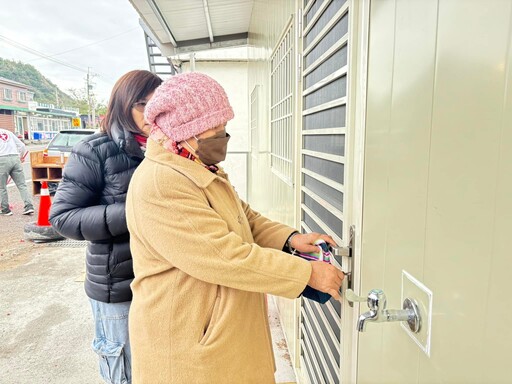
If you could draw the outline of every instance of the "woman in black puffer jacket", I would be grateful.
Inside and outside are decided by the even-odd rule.
[[[96,332],[92,347],[99,356],[101,374],[106,383],[131,383],[131,358],[128,334],[128,314],[132,296],[130,284],[134,278],[125,213],[125,200],[129,183],[133,173],[144,157],[145,144],[150,128],[144,121],[144,107],[162,80],[152,72],[136,70],[127,73],[119,79],[113,88],[106,115],[101,124],[101,133],[92,135],[75,145],[64,169],[63,176],[55,195],[50,214],[50,222],[59,233],[68,238],[87,241],[85,290],[90,300],[94,316]]]

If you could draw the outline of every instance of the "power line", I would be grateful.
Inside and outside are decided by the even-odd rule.
[[[66,53],[78,50],[94,45],[102,43],[102,42],[110,40],[120,36],[136,30],[140,30],[140,27],[135,27],[120,33],[88,44],[61,52],[53,54],[46,56],[53,57],[58,56]],[[30,60],[30,62],[35,61],[40,59],[32,59],[34,60]]]
[[[91,75],[98,76],[99,80],[100,80],[108,84],[115,82],[116,81],[109,77],[96,72],[91,72],[87,69],[79,67],[55,58],[50,55],[41,52],[27,46],[4,36],[0,34],[0,40],[6,41],[6,43],[15,47],[26,51],[40,57],[70,68],[84,73],[90,73]],[[127,33],[130,31],[126,31],[123,33]],[[133,28],[133,30],[139,28]]]
[[[98,79],[105,83],[110,85],[116,81],[108,77],[96,72],[92,72],[88,69],[83,68],[63,61],[55,58],[50,55],[43,53],[2,35],[0,35],[0,40],[3,40],[4,42],[17,48],[23,50],[40,57],[75,70],[80,71],[78,72],[88,73],[93,76],[98,76]],[[88,44],[91,45],[99,42]],[[127,33],[131,30],[123,32]],[[134,31],[137,28],[133,28]],[[110,39],[107,38],[103,40]],[[114,36],[109,37],[113,38]]]
[[[40,57],[46,59],[75,70],[86,73],[88,72],[88,70],[77,66],[52,57],[48,55],[15,41],[4,36],[0,35],[0,40],[4,41],[8,44],[20,49],[24,50]]]

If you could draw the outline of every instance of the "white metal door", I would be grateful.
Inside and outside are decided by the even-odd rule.
[[[359,333],[357,383],[510,383],[509,362],[512,351],[512,334],[508,322],[512,314],[512,302],[508,296],[512,260],[510,256],[510,236],[512,232],[512,53],[512,2],[503,0],[475,1],[375,0],[371,1],[366,124],[363,219],[360,270],[361,276],[360,295],[378,287],[387,295],[387,309],[400,310],[406,296],[418,301],[422,325],[418,333],[411,332],[405,322],[376,322],[387,318],[384,307],[375,308],[380,316],[373,316],[365,303],[359,304],[364,332]]]

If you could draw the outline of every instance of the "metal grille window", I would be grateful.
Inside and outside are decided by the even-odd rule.
[[[274,173],[284,181],[292,186],[293,182],[294,132],[294,82],[293,84],[295,63],[294,56],[294,29],[292,20],[288,25],[281,39],[277,45],[270,59],[271,89],[271,168]]]
[[[301,226],[303,232],[322,232],[330,234],[338,244],[342,244],[344,218],[345,166],[347,87],[348,26],[349,8],[346,0],[304,0],[303,27],[302,117],[301,174]],[[333,299],[324,305],[303,298],[301,312],[301,365],[311,383],[321,383],[336,384],[340,383],[341,353],[341,304]]]
[[[257,158],[259,151],[259,133],[258,131],[259,127],[258,123],[259,115],[259,92],[260,86],[256,85],[251,93],[250,100],[250,119],[251,141],[251,156],[255,159]]]

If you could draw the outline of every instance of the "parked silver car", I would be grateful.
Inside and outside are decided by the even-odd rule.
[[[68,157],[74,145],[87,136],[98,132],[98,130],[92,129],[68,129],[66,130],[62,130],[49,142],[47,146],[43,151],[43,156],[61,156],[61,152],[64,156]]]

